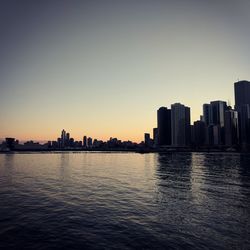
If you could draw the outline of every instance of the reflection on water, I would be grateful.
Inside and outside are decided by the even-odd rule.
[[[0,240],[2,249],[147,249],[250,249],[250,199],[250,155],[216,153],[212,154],[194,153],[142,154],[126,153],[69,153],[41,154],[0,154]]]

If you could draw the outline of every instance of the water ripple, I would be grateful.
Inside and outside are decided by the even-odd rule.
[[[147,154],[143,155],[131,153],[126,154],[112,153],[65,153],[47,154],[24,154],[0,155],[0,249],[250,249],[250,156],[237,154],[170,153],[166,154]]]

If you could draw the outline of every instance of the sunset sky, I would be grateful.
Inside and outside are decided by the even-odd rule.
[[[110,137],[117,137],[124,140],[142,141],[144,132],[152,132],[152,128],[156,126],[156,111],[161,106],[170,107],[171,103],[180,102],[191,108],[192,121],[197,120],[202,112],[202,104],[215,100],[225,100],[234,105],[233,83],[239,79],[250,80],[250,0],[244,0],[122,0],[91,0],[87,1],[67,0],[16,0],[1,0],[0,6],[0,138],[13,137],[23,140],[56,140],[63,128],[78,140],[84,135],[106,140]]]

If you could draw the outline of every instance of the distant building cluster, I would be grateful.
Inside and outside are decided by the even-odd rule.
[[[138,144],[131,141],[122,141],[116,138],[111,138],[107,141],[93,139],[84,135],[82,141],[76,141],[70,137],[70,134],[63,129],[59,138],[55,141],[49,141],[45,144],[41,144],[37,142],[28,141],[23,144],[13,138],[7,138],[0,146],[0,151],[11,150],[104,150],[149,150],[156,151],[179,149],[196,150],[209,149],[248,151],[250,150],[250,81],[239,81],[234,83],[235,104],[234,109],[224,101],[217,100],[203,105],[203,113],[198,121],[195,121],[191,126],[190,119],[190,108],[180,103],[171,104],[171,108],[164,107],[160,107],[157,112],[157,127],[153,129],[153,139],[148,132],[144,134],[144,141]]]
[[[37,143],[39,142],[28,141],[22,144],[18,143],[20,142],[14,138],[6,138],[2,145],[0,145],[0,151],[19,150],[17,151],[38,150],[44,150],[42,151],[51,150],[111,150],[109,149],[116,150],[133,150],[141,147],[142,148],[144,147],[144,143],[138,144],[134,142],[130,141],[122,141],[116,138],[111,138],[107,141],[97,140],[99,139],[92,139],[91,137],[83,136],[83,141],[75,141],[74,138],[71,138],[69,133],[68,133],[63,129],[61,133],[61,137],[60,137],[55,141],[49,141],[44,144]]]
[[[83,140],[81,141],[75,141],[74,138],[71,138],[69,133],[68,133],[63,129],[61,133],[61,137],[58,138],[57,141],[49,141],[48,144],[48,148],[51,149],[90,149],[120,149],[124,148],[131,149],[135,148],[138,144],[131,142],[133,141],[123,141],[119,140],[116,138],[111,138],[107,141],[104,141],[96,139],[92,139],[91,137],[83,136]]]
[[[149,134],[145,133],[144,143],[146,147],[181,147],[204,148],[231,148],[237,150],[247,150],[250,146],[250,82],[246,81],[239,81],[234,83],[235,103],[234,109],[224,101],[212,101],[208,104],[203,104],[203,113],[200,118],[200,120],[194,122],[192,126],[190,123],[190,108],[182,104],[178,103],[172,104],[170,109],[163,107],[159,108],[157,112],[157,128],[153,128],[153,139],[151,139]]]

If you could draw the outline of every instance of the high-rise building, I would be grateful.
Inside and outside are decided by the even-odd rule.
[[[153,128],[153,142],[154,146],[157,146],[158,144],[158,128]]]
[[[211,122],[213,125],[219,125],[222,129],[224,126],[224,114],[227,107],[227,106],[226,102],[222,101],[213,101],[210,103],[211,107],[211,113],[212,117]]]
[[[165,145],[171,145],[171,110],[166,108],[167,107],[162,107],[158,109],[157,114],[157,118],[158,136],[158,143],[160,146]]]
[[[239,131],[240,143],[244,148],[246,145],[250,145],[250,82],[245,80],[243,81],[239,81],[234,83],[235,99],[235,108],[238,112],[239,126]]]
[[[239,142],[239,135],[238,116],[238,112],[231,109],[226,111],[225,112],[225,144],[226,146],[230,146],[237,145]]]
[[[195,121],[193,127],[193,136],[194,144],[197,146],[201,146],[205,144],[205,135],[206,129],[205,131],[206,126],[204,121]]]
[[[64,147],[65,146],[66,138],[66,131],[63,129],[61,133],[61,147]]]
[[[202,116],[204,123],[205,121],[205,125],[207,125],[207,126],[211,124],[212,124],[212,111],[211,104],[203,104],[203,118]]]
[[[92,147],[92,138],[90,136],[87,140],[88,147]]]
[[[150,147],[151,146],[151,142],[150,135],[149,133],[145,133],[144,136],[144,142],[146,147]]]
[[[242,80],[244,81],[239,81],[234,83],[235,99],[235,106],[236,108],[246,104],[250,105],[250,82],[248,81]]]
[[[83,139],[83,147],[86,148],[87,148],[88,144],[87,146],[87,136],[84,136]]]
[[[212,146],[214,143],[214,136],[213,129],[214,131],[213,127],[215,126],[211,124],[211,125],[206,126],[205,131],[206,129],[205,136],[205,144],[208,146]]]
[[[227,105],[225,101],[212,101],[211,103],[210,101],[211,109],[211,125],[215,126],[214,127],[214,133],[213,133],[216,138],[214,138],[214,144],[218,145],[222,145],[225,144],[225,112],[227,109]]]
[[[171,105],[171,121],[172,141],[172,145],[175,146],[188,146],[190,143],[190,138],[191,134],[190,127],[190,108],[183,105],[179,103],[176,103]]]
[[[214,146],[218,146],[221,145],[221,140],[222,142],[221,137],[222,139],[221,133],[221,129],[220,125],[212,125],[213,131],[213,144]]]
[[[66,133],[65,144],[65,146],[69,146],[70,137],[70,133]]]
[[[249,144],[250,146],[250,105],[248,104],[244,104],[240,106],[237,106],[237,110],[239,115],[239,120],[240,142],[243,146],[244,147]]]
[[[57,144],[59,148],[62,148],[62,139],[61,138],[57,138]]]

